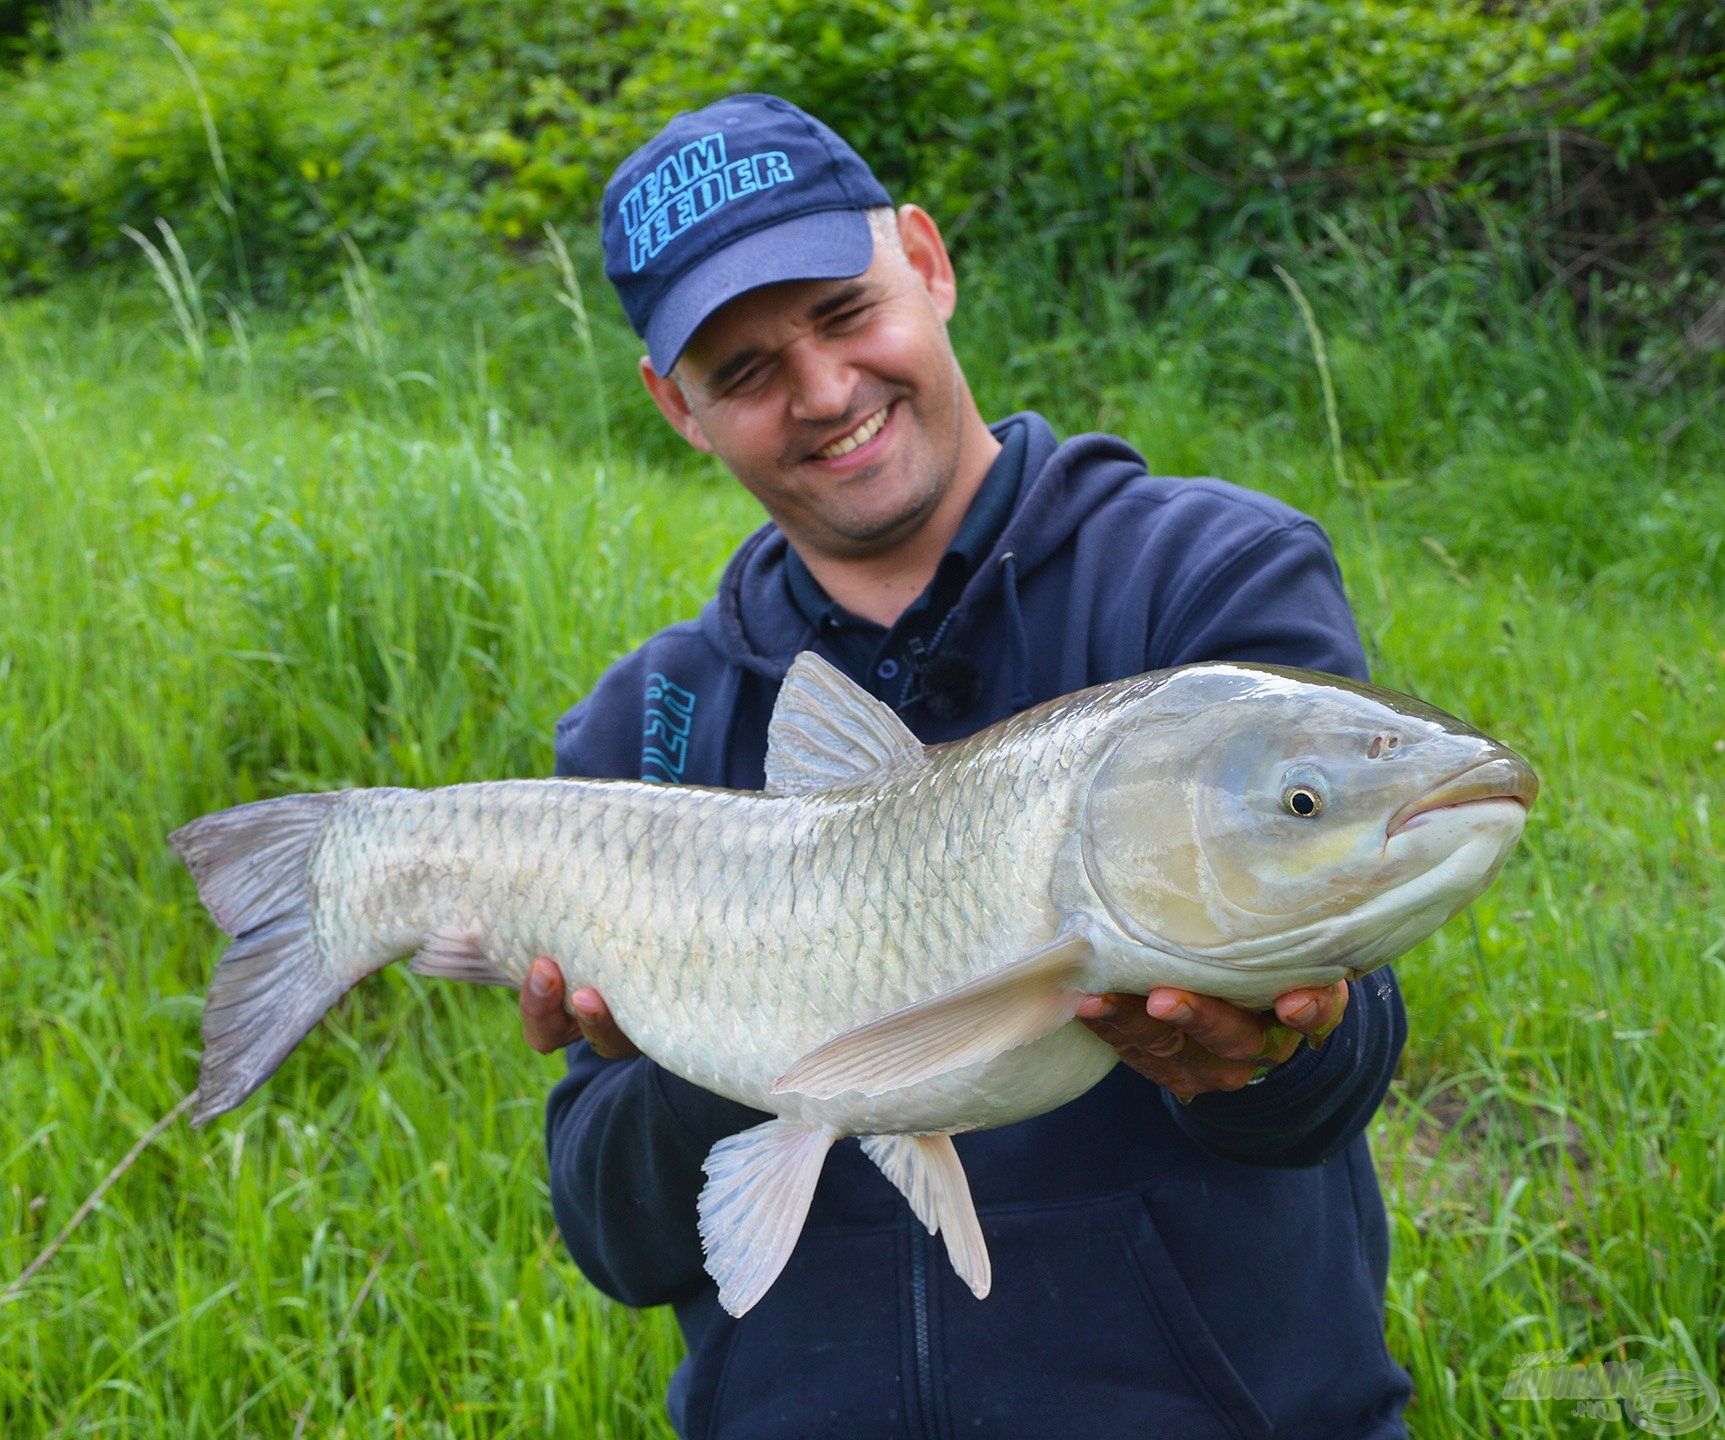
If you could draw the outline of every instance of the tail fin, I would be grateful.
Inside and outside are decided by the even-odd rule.
[[[335,971],[313,944],[308,887],[311,853],[327,819],[344,797],[340,792],[291,796],[253,803],[202,817],[169,835],[169,843],[191,871],[204,906],[233,940],[212,977],[203,1014],[204,1049],[192,1122],[196,1127],[244,1102],[273,1072],[354,982]]]

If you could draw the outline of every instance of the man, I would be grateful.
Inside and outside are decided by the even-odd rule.
[[[694,1204],[711,1144],[765,1117],[683,1082],[635,1052],[591,989],[565,998],[556,966],[539,962],[520,1000],[527,1039],[539,1049],[571,1048],[547,1115],[552,1201],[569,1250],[591,1281],[628,1305],[674,1304],[691,1351],[670,1386],[671,1417],[682,1436],[773,1437],[1383,1437],[1400,1435],[1409,1382],[1383,1345],[1386,1221],[1362,1130],[1384,1093],[1406,1032],[1401,1002],[1387,970],[1355,986],[1285,994],[1267,1016],[1182,991],[1091,999],[1084,1016],[1127,1061],[1082,1099],[1031,1122],[957,1139],[993,1259],[995,1291],[979,1303],[854,1143],[834,1147],[790,1265],[742,1320],[724,1314],[702,1266]],[[1365,663],[1328,544],[1315,524],[1274,501],[1214,481],[1154,479],[1122,440],[1091,434],[1061,443],[1036,414],[984,424],[946,338],[957,285],[935,221],[912,204],[895,209],[863,161],[827,128],[776,97],[737,96],[674,120],[616,172],[603,204],[607,269],[647,350],[640,375],[669,423],[697,449],[716,453],[772,518],[735,555],[711,604],[615,664],[557,729],[557,773],[759,788],[771,705],[790,659],[812,648],[891,705],[925,742],[957,738],[1022,708],[1091,684],[1174,664],[1223,659],[1285,663],[1364,678]]]

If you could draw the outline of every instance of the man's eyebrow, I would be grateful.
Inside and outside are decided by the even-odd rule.
[[[868,286],[859,282],[843,287],[814,306],[808,312],[811,319],[819,320],[847,307],[867,294]]]
[[[749,347],[735,353],[713,372],[707,381],[707,389],[714,393],[720,392],[760,356],[762,352],[756,347]]]
[[[736,352],[714,371],[707,381],[709,391],[716,393],[722,390],[760,357],[763,352],[757,347],[750,346]],[[811,307],[807,313],[811,320],[822,320],[866,297],[870,289],[865,283],[857,282],[843,287]]]

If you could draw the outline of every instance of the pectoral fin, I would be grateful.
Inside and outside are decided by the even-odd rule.
[[[718,1284],[720,1304],[733,1316],[741,1316],[765,1294],[787,1262],[801,1232],[826,1155],[838,1134],[833,1129],[774,1119],[721,1141],[713,1147],[703,1167],[709,1178],[697,1201],[699,1228],[708,1272]]]
[[[1074,985],[1091,952],[1087,939],[1075,931],[1064,931],[1052,941],[1015,962],[946,993],[924,1000],[838,1036],[795,1062],[772,1086],[773,1093],[796,1093],[819,1101],[852,1092],[873,1096],[899,1089],[989,1058],[1052,1033],[1072,1017],[1083,992]]]
[[[913,1212],[932,1234],[943,1235],[952,1266],[978,1299],[986,1298],[991,1287],[991,1264],[963,1168],[949,1134],[925,1135],[876,1135],[861,1138],[862,1148],[906,1198]]]

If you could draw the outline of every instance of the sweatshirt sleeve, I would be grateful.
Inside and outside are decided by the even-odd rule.
[[[701,1164],[715,1142],[770,1117],[685,1082],[645,1057],[622,1061],[604,1061],[579,1041],[567,1048],[568,1073],[552,1092],[547,1109],[547,1144],[552,1204],[559,1230],[574,1261],[588,1280],[611,1297],[636,1308],[668,1303],[708,1281],[697,1231],[697,1198],[704,1179]]]
[[[1369,679],[1367,662],[1333,551],[1323,531],[1309,519],[1298,517],[1287,523],[1230,530],[1224,547],[1192,546],[1191,582],[1174,586],[1150,632],[1147,665],[1151,670],[1207,661],[1257,662],[1304,668],[1365,681]]]
[[[1387,1091],[1407,1035],[1407,1021],[1399,990],[1389,966],[1350,983],[1349,1002],[1341,1023],[1316,1052],[1306,1044],[1257,1083],[1235,1092],[1210,1091],[1181,1106],[1165,1089],[1161,1099],[1182,1131],[1214,1152],[1243,1163],[1292,1168],[1326,1163],[1362,1132]]]
[[[1249,536],[1189,588],[1152,630],[1150,668],[1220,660],[1288,665],[1368,680],[1366,660],[1330,543],[1316,523],[1302,517]],[[1182,1130],[1212,1151],[1238,1161],[1275,1166],[1309,1166],[1327,1161],[1363,1131],[1387,1090],[1408,1033],[1401,991],[1387,966],[1352,983],[1344,1019],[1318,1052],[1304,1046],[1259,1082],[1236,1092],[1209,1092],[1182,1106],[1165,1090],[1160,1097]]]
[[[550,1194],[557,1225],[573,1260],[591,1283],[620,1302],[638,1307],[668,1303],[707,1281],[698,1233],[696,1201],[704,1179],[701,1165],[713,1143],[770,1117],[690,1084],[645,1057],[605,1061],[579,1040],[566,1049],[567,1072],[548,1098],[546,1125]],[[626,777],[630,772],[627,750],[639,747],[640,711],[608,727],[595,697],[575,707],[557,727],[556,774]]]

